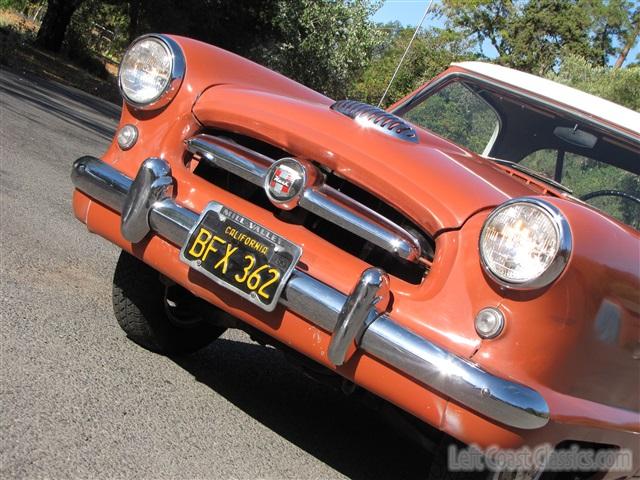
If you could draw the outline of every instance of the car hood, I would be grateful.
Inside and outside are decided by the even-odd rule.
[[[497,205],[514,197],[542,194],[544,190],[537,184],[516,177],[504,169],[425,130],[417,129],[418,142],[411,142],[384,134],[330,108],[331,102],[314,102],[250,88],[228,85],[218,85],[208,89],[200,95],[193,108],[193,114],[204,126],[247,135],[267,142],[289,152],[296,157],[318,162],[389,203],[434,235],[445,229],[458,228],[474,213]]]

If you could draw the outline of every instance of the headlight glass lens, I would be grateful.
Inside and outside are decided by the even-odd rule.
[[[147,105],[158,99],[168,87],[171,80],[173,64],[173,57],[167,46],[159,39],[151,37],[140,40],[129,49],[121,62],[119,74],[120,87],[125,99],[135,104]]]
[[[516,284],[521,284],[533,281],[545,273],[555,259],[560,248],[560,233],[551,215],[542,208],[534,204],[522,202],[509,204],[498,208],[486,222],[481,234],[480,245],[480,253],[485,266],[493,275],[507,283]]]

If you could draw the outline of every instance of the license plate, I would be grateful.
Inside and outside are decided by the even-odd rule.
[[[262,308],[267,311],[275,309],[282,290],[301,255],[302,249],[298,246],[260,225],[217,202],[211,202],[202,213],[198,221],[191,231],[188,239],[181,249],[180,258],[192,268],[202,273],[209,278]]]

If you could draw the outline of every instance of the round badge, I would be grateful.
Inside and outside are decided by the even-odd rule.
[[[265,182],[265,190],[270,201],[280,208],[287,210],[291,210],[297,206],[307,180],[307,173],[305,168],[298,160],[291,158],[283,158],[273,163],[267,174]]]

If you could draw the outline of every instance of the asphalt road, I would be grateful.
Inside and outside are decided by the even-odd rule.
[[[119,108],[84,93],[40,80],[23,78],[0,69],[0,316],[0,403],[0,477],[5,478],[289,478],[294,479],[347,478],[363,479],[426,478],[428,455],[388,427],[381,417],[358,402],[312,381],[293,368],[278,351],[258,346],[236,330],[193,356],[171,359],[151,353],[128,341],[113,319],[110,294],[112,273],[118,254],[116,247],[89,233],[73,216],[70,205],[72,188],[69,176],[72,160],[84,154],[102,154],[115,128]]]

